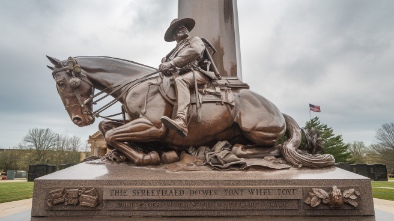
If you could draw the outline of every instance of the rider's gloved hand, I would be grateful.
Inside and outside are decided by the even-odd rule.
[[[164,63],[160,64],[159,69],[161,71],[167,71],[174,67],[170,62],[162,62]]]

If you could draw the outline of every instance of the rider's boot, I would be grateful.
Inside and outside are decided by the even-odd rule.
[[[162,116],[161,119],[162,123],[168,128],[176,131],[180,136],[185,137],[187,136],[188,132],[187,124],[185,122],[182,118],[176,118],[173,120],[167,117],[168,116]]]
[[[166,116],[161,117],[161,120],[164,125],[168,128],[176,131],[180,136],[185,137],[187,136],[188,132],[188,127],[186,123],[186,120],[188,116],[188,111],[190,103],[190,90],[189,88],[190,86],[188,82],[182,79],[182,77],[179,77],[175,79],[175,83],[177,95],[177,106],[178,104],[177,114],[176,118],[173,120]]]

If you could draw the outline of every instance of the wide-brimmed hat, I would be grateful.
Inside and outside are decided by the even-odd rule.
[[[195,23],[194,19],[190,18],[184,18],[180,19],[174,19],[171,23],[164,36],[164,40],[168,42],[170,42],[174,41],[173,33],[174,29],[181,25],[183,25],[190,31],[194,28],[195,24]]]

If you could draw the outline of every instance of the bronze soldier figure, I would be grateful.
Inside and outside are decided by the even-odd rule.
[[[189,32],[195,27],[195,21],[190,18],[184,18],[182,19],[174,19],[167,30],[164,37],[165,41],[169,42],[176,41],[177,45],[167,56],[163,58],[159,68],[164,74],[172,74],[174,77],[177,99],[177,113],[175,119],[171,119],[165,116],[161,117],[161,121],[167,128],[172,129],[179,133],[181,136],[186,137],[188,133],[187,119],[190,102],[190,88],[194,88],[197,85],[207,84],[212,79],[216,79],[215,75],[210,75],[209,72],[205,72],[199,65],[202,63],[206,47],[203,41],[198,37],[189,38]]]

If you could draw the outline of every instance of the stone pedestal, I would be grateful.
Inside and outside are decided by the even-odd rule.
[[[204,171],[172,172],[165,169],[161,166],[153,167],[139,167],[123,164],[105,164],[95,165],[82,163],[39,178],[35,180],[33,200],[32,216],[37,217],[87,216],[102,217],[121,217],[136,216],[163,217],[167,216],[178,217],[185,216],[189,217],[258,216],[296,216],[300,217],[323,216],[356,216],[373,218],[374,212],[370,179],[335,167],[323,169],[293,169],[276,171],[272,170],[238,171]],[[354,207],[346,203],[340,207],[334,208],[322,203],[313,208],[304,202],[315,188],[325,190],[328,194],[334,185],[342,191],[353,189],[358,192],[356,201],[358,206]]]

